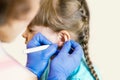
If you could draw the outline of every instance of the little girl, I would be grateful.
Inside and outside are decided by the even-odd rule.
[[[61,46],[67,41],[71,39],[75,40],[75,41],[79,42],[82,47],[84,51],[84,55],[79,67],[72,72],[71,75],[66,79],[69,80],[100,80],[100,79],[94,68],[90,59],[88,49],[89,31],[89,12],[87,4],[85,0],[41,0],[40,7],[38,14],[36,16],[29,25],[26,31],[24,32],[23,37],[26,38],[26,44],[30,41],[35,34],[39,32],[42,34],[52,42],[58,44],[59,47],[63,47]],[[49,65],[47,70],[46,68],[46,72],[45,70],[43,77],[42,75],[42,80],[47,80],[47,76],[49,72]]]

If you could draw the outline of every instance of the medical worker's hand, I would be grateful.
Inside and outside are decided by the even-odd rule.
[[[83,50],[81,46],[76,42],[72,40],[67,42],[66,42],[61,50],[55,58],[51,61],[50,68],[50,72],[48,78],[48,80],[66,80],[69,75],[79,66],[82,58],[83,52]],[[71,53],[71,47],[73,51]]]
[[[50,57],[55,53],[57,49],[57,45],[53,44],[53,46],[50,41],[49,41],[43,36],[39,33],[37,33],[27,45],[27,48],[38,47],[36,46],[46,45],[50,45],[47,49],[40,51],[29,53],[27,55],[27,62],[26,67],[35,74],[37,75],[38,79],[39,79],[46,68],[48,64]]]

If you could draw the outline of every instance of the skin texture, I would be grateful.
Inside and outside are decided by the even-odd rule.
[[[26,39],[25,43],[27,44],[32,38],[36,33],[40,32],[42,34],[51,41],[54,42],[56,42],[57,38],[55,37],[57,37],[57,33],[53,32],[50,28],[41,26],[36,26],[32,27],[27,27],[26,31],[23,33],[23,37]],[[51,35],[52,35],[52,36],[51,37]]]
[[[41,33],[43,35],[49,40],[54,43],[58,44],[58,46],[62,46],[64,43],[65,42],[69,40],[70,39],[70,35],[67,31],[63,30],[65,31],[55,32],[53,30],[48,27],[42,26],[34,26],[32,27],[27,27],[27,28],[23,34],[22,36],[25,38],[25,44],[27,44],[32,38],[36,33]]]
[[[29,12],[25,15],[22,16],[25,16],[24,19],[18,19],[20,20],[13,19],[9,19],[9,23],[3,24],[5,25],[0,26],[0,40],[3,42],[10,42],[14,40],[21,32],[22,31],[23,31],[34,17],[36,14],[39,8],[39,0],[34,1],[32,0],[30,2],[31,8]],[[37,6],[34,6],[35,5]]]

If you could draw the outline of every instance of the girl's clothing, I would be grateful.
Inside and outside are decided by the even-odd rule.
[[[81,61],[81,63],[79,67],[73,71],[69,77],[68,76],[67,80],[95,80],[91,74],[85,61],[84,56]],[[42,76],[40,80],[47,80],[47,78],[49,71],[49,65],[46,70]],[[101,80],[100,77],[100,76],[96,69],[95,69],[97,73],[100,80]]]

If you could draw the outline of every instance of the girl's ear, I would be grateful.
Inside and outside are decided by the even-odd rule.
[[[63,45],[66,41],[70,40],[70,33],[68,32],[69,31],[63,30],[59,32],[58,35],[58,45],[59,47],[63,46]]]

